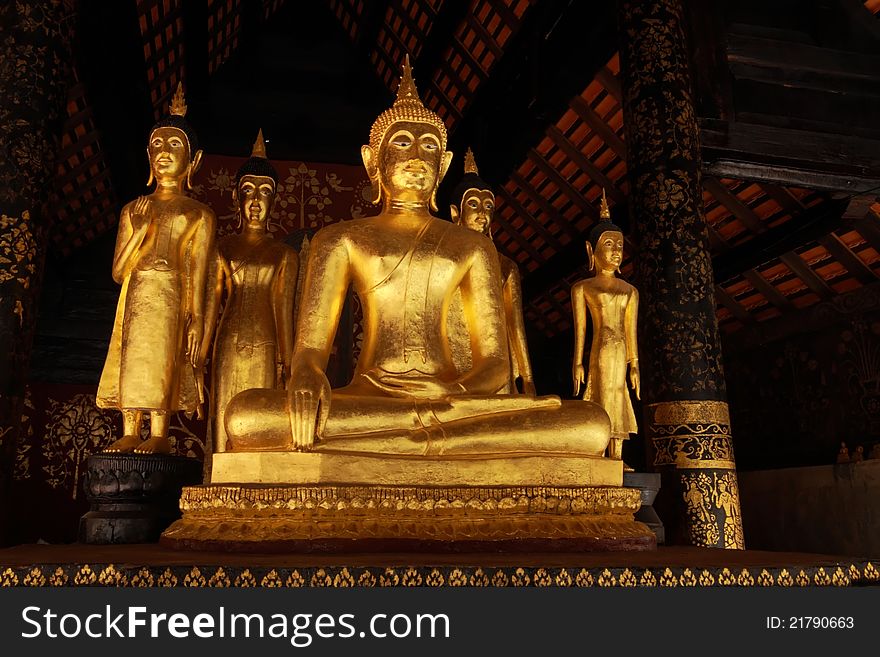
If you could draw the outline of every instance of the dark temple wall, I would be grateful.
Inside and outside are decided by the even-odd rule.
[[[813,307],[789,319],[727,336],[725,347],[726,369],[732,421],[737,437],[736,447],[739,469],[762,469],[835,463],[841,442],[846,442],[851,454],[862,445],[866,459],[875,444],[880,443],[880,286],[876,285],[859,289]]]

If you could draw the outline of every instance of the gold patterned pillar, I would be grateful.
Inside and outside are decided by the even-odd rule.
[[[46,239],[46,218],[43,211],[53,177],[56,135],[60,128],[66,97],[70,31],[73,22],[70,7],[61,0],[31,0],[27,2],[0,2],[0,163],[0,500],[8,500],[16,443],[21,422],[25,382],[31,349]],[[7,504],[0,504],[0,546],[11,541]]]
[[[738,491],[715,306],[714,285],[706,222],[703,212],[699,134],[693,103],[687,48],[682,19],[682,0],[618,0],[621,68],[631,210],[638,252],[635,259],[640,302],[640,347],[644,425],[654,464],[664,475],[658,507],[672,541],[719,548],[744,548]]]

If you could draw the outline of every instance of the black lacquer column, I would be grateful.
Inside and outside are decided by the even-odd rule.
[[[699,135],[693,100],[681,0],[618,0],[621,68],[631,210],[638,252],[636,259],[636,284],[640,293],[639,336],[645,430],[655,465],[663,474],[661,513],[674,542],[722,548],[744,548],[739,498],[715,306],[714,285],[706,222],[703,211]]]
[[[0,545],[11,541],[8,515],[11,475],[22,412],[22,404],[37,310],[37,304],[45,253],[47,217],[44,210],[53,176],[57,144],[66,98],[72,24],[72,3],[55,0],[31,0],[27,2],[0,2]]]

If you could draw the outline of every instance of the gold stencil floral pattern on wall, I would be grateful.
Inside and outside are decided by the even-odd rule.
[[[13,478],[20,481],[31,478],[31,452],[34,446],[33,442],[34,430],[33,421],[35,410],[30,388],[26,388],[21,421],[21,425],[16,446],[15,460],[13,468]]]
[[[79,485],[80,476],[89,455],[99,452],[115,440],[114,419],[110,413],[97,408],[95,404],[95,395],[77,394],[69,399],[60,401],[49,398],[48,403],[48,421],[42,449],[44,461],[43,469],[46,475],[46,483],[53,488],[63,488],[70,491],[72,499],[76,499]]]
[[[0,284],[14,279],[25,288],[29,287],[31,276],[35,273],[36,241],[30,230],[30,216],[28,211],[24,211],[20,219],[16,217],[11,217],[4,214],[0,215]]]

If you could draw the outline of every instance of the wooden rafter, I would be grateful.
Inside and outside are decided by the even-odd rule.
[[[604,189],[607,195],[620,205],[625,202],[625,195],[617,188],[616,184],[612,181],[581,152],[571,142],[557,127],[553,126],[547,129],[547,134],[558,148],[582,171],[589,176],[593,183]],[[583,194],[578,195],[583,198]]]
[[[571,101],[570,107],[576,112],[583,122],[587,124],[615,153],[622,160],[626,161],[626,147],[624,142],[596,112],[592,108],[582,97],[578,96]]]
[[[763,233],[767,228],[759,216],[744,203],[732,192],[718,180],[706,175],[703,179],[703,187],[713,195],[716,199],[721,204],[736,217],[750,230],[755,233]]]
[[[825,300],[830,298],[834,295],[833,291],[823,279],[795,252],[788,252],[780,256],[780,260],[811,290],[821,299]]]
[[[817,205],[806,209],[794,219],[779,226],[770,228],[746,242],[716,255],[712,260],[717,282],[722,283],[735,277],[743,271],[761,266],[781,256],[810,244],[840,226],[842,214],[847,204],[845,201],[827,200]]]
[[[558,226],[572,239],[580,239],[580,232],[568,221],[561,217],[559,210],[555,208],[530,184],[517,172],[512,172],[510,179],[516,187],[525,193],[532,202],[536,204],[543,214],[547,221],[555,223]]]
[[[794,309],[792,302],[779,292],[779,290],[768,282],[759,272],[753,269],[750,269],[742,273],[743,278],[746,280],[774,306],[784,312]]]
[[[586,215],[593,217],[595,221],[598,217],[598,210],[577,191],[543,156],[535,150],[531,150],[528,154],[528,158],[550,181],[554,183],[561,193],[565,195],[572,204],[576,205]]]
[[[497,222],[506,233],[514,237],[514,241],[534,259],[537,263],[543,263],[545,259],[536,248],[536,247],[521,235],[520,231],[516,230],[502,215],[502,211],[496,211],[493,217],[493,221]],[[513,255],[508,253],[509,258]]]
[[[498,189],[496,195],[503,199],[504,204],[509,205],[514,212],[539,235],[541,236],[548,245],[556,251],[560,251],[563,247],[556,237],[549,231],[543,223],[535,219],[515,197],[502,187]]]
[[[716,300],[729,310],[734,317],[742,323],[747,325],[755,322],[754,317],[731,295],[720,285],[716,285],[715,290]]]
[[[821,245],[858,280],[863,284],[869,284],[878,280],[876,273],[863,262],[834,232],[818,240]]]

